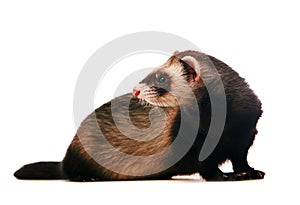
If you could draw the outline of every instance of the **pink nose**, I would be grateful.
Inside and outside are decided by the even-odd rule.
[[[136,97],[138,97],[140,93],[140,90],[138,90],[134,89],[133,91],[133,95]]]

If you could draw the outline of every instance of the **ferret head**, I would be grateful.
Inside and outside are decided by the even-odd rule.
[[[152,72],[136,86],[133,90],[133,95],[138,98],[152,105],[156,106],[167,107],[178,106],[179,104],[186,103],[191,96],[194,90],[199,87],[203,86],[203,83],[200,77],[200,66],[196,59],[192,56],[188,56],[178,57],[178,52],[175,52],[163,65],[157,68]]]

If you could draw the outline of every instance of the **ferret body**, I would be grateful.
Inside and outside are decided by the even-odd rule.
[[[245,81],[236,72],[223,62],[215,58],[196,51],[186,51],[182,52],[175,52],[166,63],[156,69],[151,73],[134,88],[133,92],[116,98],[98,108],[83,121],[70,145],[62,162],[40,162],[26,165],[14,173],[18,179],[67,179],[73,181],[135,180],[148,179],[170,179],[174,176],[198,173],[207,181],[243,180],[250,179],[260,179],[264,178],[264,172],[256,170],[249,166],[247,160],[248,151],[253,142],[257,133],[256,124],[262,113],[260,101]],[[199,154],[205,141],[211,122],[211,95],[219,96],[217,91],[207,89],[207,82],[215,80],[211,65],[215,67],[218,75],[222,81],[225,92],[227,113],[224,128],[220,139],[210,155],[204,161],[199,161]],[[217,167],[227,160],[231,160],[233,167],[233,173],[224,173]],[[181,143],[174,143],[178,137],[182,138]],[[191,103],[195,97],[197,103]],[[195,133],[195,138],[189,137]],[[184,127],[183,132],[180,127]]]

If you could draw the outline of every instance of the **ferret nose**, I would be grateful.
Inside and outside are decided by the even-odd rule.
[[[133,90],[133,95],[136,97],[138,97],[140,93],[140,90],[139,90],[135,88]]]

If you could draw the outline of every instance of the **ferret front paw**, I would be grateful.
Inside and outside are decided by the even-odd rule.
[[[228,178],[226,179],[229,181],[237,181],[248,180],[263,179],[265,174],[264,172],[258,170],[250,169],[252,170],[248,170],[244,172],[236,173],[227,173]]]

